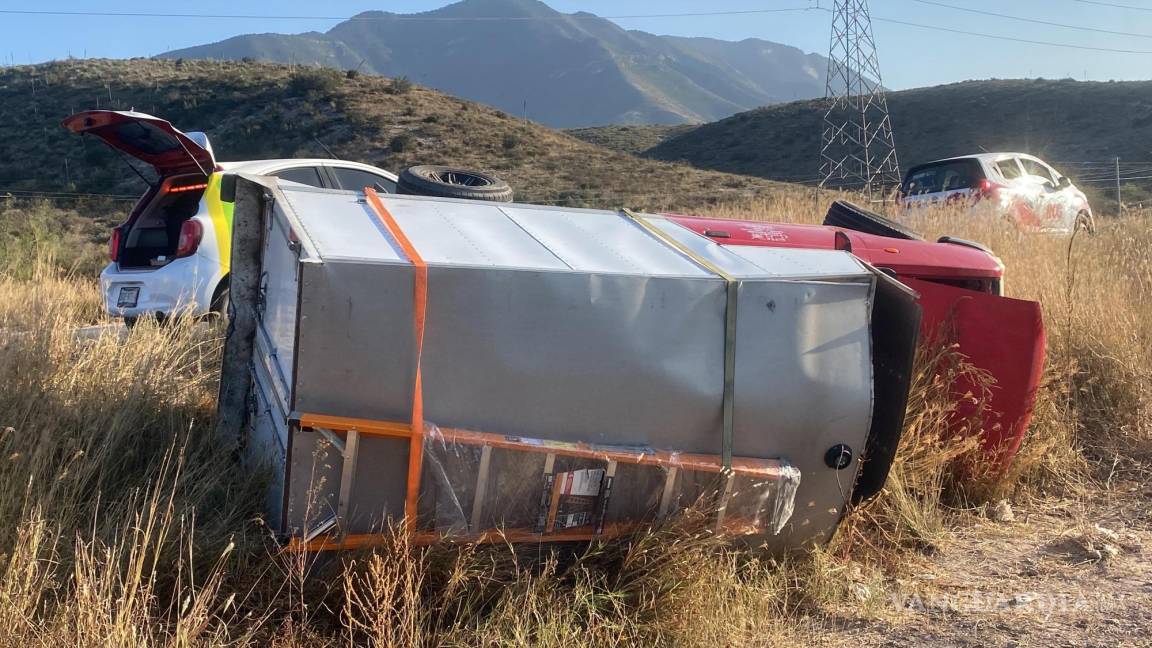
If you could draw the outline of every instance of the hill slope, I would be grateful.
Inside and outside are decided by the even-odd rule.
[[[647,160],[595,146],[537,124],[516,119],[497,110],[422,88],[372,75],[349,76],[333,70],[291,68],[275,64],[137,59],[128,61],[76,60],[0,69],[0,195],[13,190],[94,192],[138,195],[144,186],[119,158],[97,140],[71,135],[59,123],[72,111],[96,108],[135,109],[167,119],[183,130],[206,130],[220,160],[326,156],[321,142],[339,156],[394,170],[420,162],[464,165],[494,172],[512,183],[519,200],[644,208],[699,206],[767,191],[778,185],[759,179],[702,171],[683,165]]]
[[[422,84],[503,109],[557,128],[622,123],[673,123],[710,121],[764,104],[823,95],[826,59],[780,44],[754,39],[734,43],[712,39],[667,37],[627,30],[589,13],[563,14],[536,0],[465,0],[433,11],[412,15],[368,11],[323,33],[247,35],[161,54],[165,58],[251,59],[355,69],[392,76],[406,76]]]
[[[567,134],[587,142],[610,149],[636,155],[641,154],[669,139],[684,134],[697,126],[687,124],[679,125],[613,125],[565,130]]]
[[[1109,160],[1115,158],[1152,161],[1152,82],[1081,82],[1069,80],[994,80],[976,81],[889,93],[888,100],[902,169],[933,159],[989,151],[1019,151],[1033,153],[1053,163]],[[818,168],[821,124],[827,105],[822,99],[765,107],[702,126],[658,144],[646,154],[664,160],[684,160],[698,167],[786,180],[800,180],[814,177]]]

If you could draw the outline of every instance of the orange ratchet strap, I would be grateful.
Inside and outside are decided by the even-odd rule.
[[[377,218],[396,241],[415,270],[414,287],[414,325],[416,348],[416,368],[411,416],[411,429],[410,450],[405,507],[405,521],[410,532],[416,530],[418,500],[421,476],[423,453],[423,435],[424,427],[421,362],[427,306],[428,270],[425,262],[384,205],[374,189],[365,186],[364,192],[368,203]]]

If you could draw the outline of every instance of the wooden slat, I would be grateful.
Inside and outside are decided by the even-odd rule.
[[[486,444],[482,449],[480,463],[478,471],[469,530],[474,533],[478,532],[481,518],[482,519],[484,500],[488,482],[492,448]]]
[[[658,514],[660,518],[664,518],[668,516],[671,510],[672,498],[674,494],[674,488],[679,470],[675,465],[667,469],[667,473],[661,497]]]
[[[729,471],[724,478],[724,482],[717,506],[717,513],[715,525],[715,529],[719,532],[723,529],[728,506],[732,493],[735,476],[735,472]]]
[[[337,513],[339,523],[346,526],[348,512],[350,505],[358,458],[359,432],[355,430],[349,430],[344,443],[342,468]]]
[[[343,417],[315,414],[301,414],[299,421],[300,428],[320,428],[343,431],[356,430],[364,434],[375,436],[387,436],[401,438],[408,438],[412,436],[411,426],[407,424],[374,420]]]

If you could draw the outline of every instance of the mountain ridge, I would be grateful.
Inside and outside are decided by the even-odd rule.
[[[453,95],[485,103],[513,114],[524,115],[552,127],[575,127],[621,123],[668,124],[708,122],[761,105],[823,95],[826,58],[786,45],[758,39],[731,41],[699,37],[662,36],[625,28],[588,12],[562,13],[537,0],[465,0],[416,15],[367,10],[323,32],[249,34],[159,54],[156,58],[237,60],[248,59],[349,69],[395,77],[401,76]]]
[[[1101,175],[1090,171],[1117,158],[1142,170],[1152,151],[1152,81],[1098,82],[1064,79],[995,79],[969,81],[886,93],[901,169],[928,161],[983,152],[1022,152],[1037,155],[1073,178]],[[682,162],[701,168],[792,182],[817,182],[822,122],[828,103],[824,100],[809,100],[759,108],[674,134],[641,153],[650,158]],[[603,131],[577,133],[584,139],[634,152],[638,147],[618,133]],[[652,136],[633,138],[651,142]]]

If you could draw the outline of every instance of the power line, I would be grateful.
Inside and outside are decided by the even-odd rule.
[[[1114,35],[1152,39],[1152,34],[1119,31],[1053,22],[1039,19],[1021,17],[989,11],[953,5],[931,0],[910,0],[921,4],[935,6],[969,13],[1043,25],[1077,30]]]
[[[1094,0],[1073,0],[1073,1],[1085,4],[1110,7],[1149,12],[1152,8],[1137,6]]]
[[[418,14],[392,14],[380,16],[350,16],[284,15],[175,13],[41,10],[0,10],[0,14],[11,15],[33,15],[56,16],[161,18],[204,19],[330,20],[347,21],[461,22],[476,22],[593,20],[602,19],[610,20],[749,15],[820,10],[818,6],[741,10],[599,16],[589,14],[568,14],[541,16],[429,16]]]
[[[873,16],[872,21],[889,23],[925,29],[992,39],[1030,44],[1081,50],[1115,53],[1152,55],[1152,50],[1134,50],[1086,46],[1048,41],[1044,41],[997,35],[923,24],[900,20]]]

